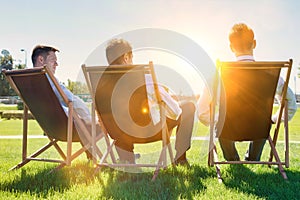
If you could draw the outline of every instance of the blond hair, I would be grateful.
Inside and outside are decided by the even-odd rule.
[[[243,23],[238,23],[233,26],[229,34],[229,40],[231,45],[235,50],[239,51],[243,51],[250,50],[253,46],[254,37],[254,33],[252,29],[250,27]]]

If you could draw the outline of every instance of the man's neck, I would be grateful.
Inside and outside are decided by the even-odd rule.
[[[248,56],[249,55],[253,56],[253,51],[251,50],[252,51],[238,52],[234,52],[236,57],[247,55]]]

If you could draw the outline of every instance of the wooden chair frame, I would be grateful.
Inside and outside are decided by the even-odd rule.
[[[217,71],[214,84],[213,91],[213,98],[212,102],[210,106],[210,139],[209,146],[208,163],[210,167],[216,165],[217,176],[220,183],[222,180],[220,169],[220,164],[265,164],[269,166],[272,165],[277,165],[282,176],[286,181],[287,176],[283,168],[284,165],[287,169],[289,166],[289,151],[288,118],[287,120],[288,113],[286,97],[290,75],[292,67],[292,59],[288,60],[290,61],[284,62],[223,62],[217,61]],[[279,112],[278,119],[275,125],[274,133],[273,134],[273,139],[270,134],[267,138],[269,144],[271,148],[270,157],[268,161],[219,161],[216,146],[215,139],[217,138],[216,133],[216,119],[215,121],[216,104],[220,97],[219,93],[221,85],[222,75],[221,70],[226,67],[229,68],[240,69],[244,69],[249,68],[253,69],[256,67],[257,70],[262,69],[286,68],[287,70],[285,78],[285,83],[283,89],[282,96],[282,100],[279,104]],[[285,143],[284,141],[285,148],[284,161],[281,160],[276,149],[276,145],[282,118],[284,112],[284,122],[283,120]],[[274,156],[276,161],[272,161]]]
[[[103,156],[98,164],[99,167],[104,166],[108,166],[113,168],[126,167],[154,167],[155,171],[152,180],[155,180],[159,172],[160,168],[166,168],[167,164],[167,148],[168,150],[171,162],[172,164],[174,161],[173,154],[171,144],[166,141],[170,138],[170,134],[167,128],[166,123],[161,123],[166,125],[161,126],[162,134],[162,149],[159,158],[158,162],[155,164],[125,164],[117,163],[113,152],[113,148],[115,144],[115,141],[111,141],[109,134],[103,123],[101,116],[98,113],[98,118],[99,122],[103,128],[105,135],[107,147],[106,153]],[[105,69],[110,68],[115,68],[107,73],[118,73],[123,72],[127,70],[125,65],[123,66],[119,65],[111,66],[90,66],[82,65],[82,69],[84,73],[88,87],[92,95],[93,102],[92,104],[92,108],[97,110],[95,102],[95,88],[97,83],[93,83],[91,76],[91,74],[96,73],[105,73]],[[155,94],[160,110],[161,121],[164,122],[166,121],[165,108],[165,104],[162,100],[158,87],[158,85],[152,61],[145,65],[130,65],[130,67],[135,67],[141,70],[146,71],[151,74],[153,81]],[[112,163],[109,163],[106,161],[109,155],[111,156]],[[93,122],[95,122],[95,116],[93,116]]]
[[[33,68],[29,69],[17,70],[5,70],[2,72],[6,77],[10,85],[24,102],[23,123],[22,155],[22,161],[18,164],[9,170],[17,169],[22,167],[26,164],[31,161],[37,161],[59,163],[59,165],[55,169],[59,169],[66,165],[71,165],[71,162],[89,148],[92,147],[92,143],[88,143],[83,145],[80,149],[75,152],[72,151],[73,135],[73,131],[80,132],[90,141],[92,140],[85,125],[73,108],[73,103],[69,101],[65,93],[64,93],[56,79],[49,69],[45,66],[43,67]],[[40,119],[32,113],[35,118],[40,125],[46,135],[50,141],[39,149],[30,155],[27,155],[28,131],[28,112],[31,108],[26,104],[30,103],[24,100],[24,95],[20,90],[21,85],[17,85],[13,79],[20,77],[25,77],[29,79],[34,79],[36,75],[40,75],[46,77],[46,78],[42,80],[47,80],[47,84],[51,87],[50,85],[49,78],[55,86],[55,87],[68,107],[68,118],[66,115],[62,109],[60,110],[64,113],[59,113],[67,117],[67,130],[66,137],[67,147],[66,154],[57,142],[62,141],[50,135],[45,131],[43,126],[41,126]],[[39,158],[37,157],[40,155],[52,146],[55,148],[61,157],[61,159],[57,159]],[[52,88],[49,88],[52,90],[47,91],[50,96],[54,97],[58,100]],[[93,154],[94,158],[97,154],[100,158],[102,154],[98,148],[92,148],[96,150],[96,154]],[[98,141],[104,136],[101,134],[95,139]],[[76,124],[76,127],[73,126]],[[41,90],[44,88],[40,88]]]

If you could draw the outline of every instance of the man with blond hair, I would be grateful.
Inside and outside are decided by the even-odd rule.
[[[254,50],[256,46],[256,42],[253,30],[248,26],[244,23],[238,23],[233,26],[229,34],[230,48],[234,54],[237,61],[243,61],[254,62]],[[236,149],[235,145],[235,141],[230,140],[222,138],[219,138],[220,145],[222,149],[223,153],[225,159],[229,161],[239,161],[240,158]],[[245,160],[252,161],[259,161],[261,156],[264,145],[266,141],[264,138],[260,140],[250,141],[249,147],[247,152],[245,156]],[[198,113],[199,120],[204,123],[208,124],[209,118],[209,103],[211,99],[205,92],[204,97],[208,98],[203,98],[198,102],[199,108],[203,108]],[[286,96],[288,103],[288,120],[291,120],[295,113],[297,109],[296,103],[295,96],[291,89],[288,88]],[[281,94],[283,89],[284,81],[280,76],[276,90],[276,99],[280,101],[282,99]],[[276,123],[278,119],[278,112],[272,116],[272,123]]]

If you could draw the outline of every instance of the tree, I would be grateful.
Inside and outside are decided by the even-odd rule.
[[[8,51],[4,49],[4,50],[1,51],[0,58],[0,70],[6,70],[19,69],[23,69],[25,66],[21,64],[19,64],[15,66],[13,64],[13,59],[11,55]],[[9,84],[3,74],[1,72],[0,77],[0,96],[12,96],[16,95],[16,94],[13,89],[9,86]]]
[[[13,61],[12,57],[8,51],[7,50],[3,50],[1,51],[0,60],[0,67],[1,71],[4,70],[11,70],[13,67]],[[10,88],[8,83],[6,79],[2,73],[1,72],[0,79],[0,96],[8,96],[10,92]]]
[[[80,94],[86,94],[88,93],[88,89],[86,84],[81,82],[76,81],[72,81],[69,79],[67,80],[68,82],[67,88],[73,93],[77,95]]]

